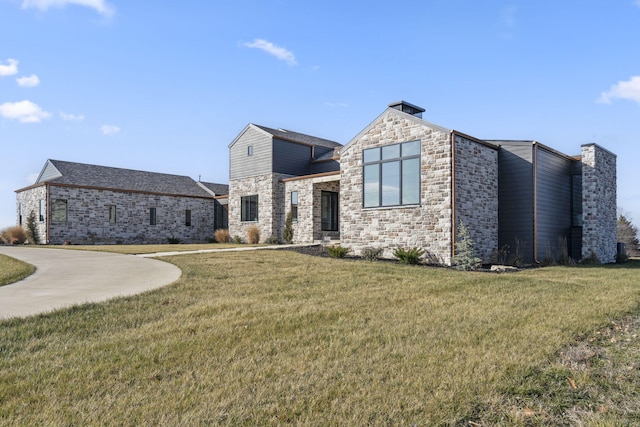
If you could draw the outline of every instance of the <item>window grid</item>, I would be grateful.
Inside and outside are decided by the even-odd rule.
[[[250,196],[245,196],[241,197],[241,222],[245,222],[258,221],[258,195],[252,195]]]

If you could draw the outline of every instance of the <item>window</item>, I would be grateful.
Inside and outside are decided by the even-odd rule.
[[[298,191],[292,191],[291,194],[291,216],[293,221],[297,221],[298,219]]]
[[[338,192],[321,191],[321,227],[322,231],[338,231]]]
[[[54,223],[67,223],[67,200],[61,199],[54,199],[51,203],[51,221]]]
[[[253,146],[251,145],[250,144],[247,148],[247,156],[252,156],[253,154]]]
[[[156,225],[157,221],[156,214],[156,208],[150,208],[149,211],[149,224],[152,225]]]
[[[23,204],[21,203],[19,203],[18,207],[19,225],[22,225],[23,223]]]
[[[188,208],[185,212],[185,226],[190,227],[191,225],[191,210],[188,210]]]
[[[420,204],[420,141],[412,141],[403,143],[368,149],[363,150],[363,207],[369,207],[392,206]]]
[[[116,210],[117,210],[115,205],[109,205],[109,223],[112,224],[116,224]]]
[[[254,221],[258,221],[258,195],[247,196],[241,197],[241,222]]]
[[[42,199],[41,199],[39,203],[39,220],[40,222],[44,222],[45,218],[46,208],[46,200]]]

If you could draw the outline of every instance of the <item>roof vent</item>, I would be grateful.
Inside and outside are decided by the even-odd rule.
[[[396,109],[419,118],[422,118],[422,113],[425,112],[425,109],[407,102],[405,101],[400,101],[389,104],[389,107]]]

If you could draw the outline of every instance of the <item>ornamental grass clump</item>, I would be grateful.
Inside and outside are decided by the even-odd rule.
[[[425,252],[424,249],[419,248],[415,247],[410,249],[399,248],[395,249],[393,255],[398,259],[400,263],[407,264],[415,265],[420,263],[420,259]]]
[[[250,244],[255,244],[259,243],[260,237],[260,229],[256,226],[252,226],[247,229],[247,242]]]
[[[330,256],[334,258],[344,258],[350,250],[349,248],[346,248],[339,245],[335,245],[337,246],[327,246],[326,249]]]
[[[371,262],[379,260],[380,257],[382,253],[382,248],[366,247],[362,249],[361,254],[362,258],[366,260]]]
[[[223,228],[215,230],[214,235],[215,241],[218,243],[228,243],[230,240],[230,234],[228,229],[224,229]]]

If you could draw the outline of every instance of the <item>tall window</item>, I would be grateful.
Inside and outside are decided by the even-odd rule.
[[[321,191],[321,227],[322,231],[338,231],[338,192]]]
[[[23,204],[21,203],[19,203],[18,208],[19,221],[19,225],[22,225],[23,221]]]
[[[293,221],[297,221],[298,219],[298,191],[292,191],[291,194],[291,216]]]
[[[185,225],[189,227],[190,225],[191,227],[191,210],[186,209],[188,210],[185,211]]]
[[[363,178],[364,182],[363,195],[363,206],[368,207],[393,206],[419,204],[420,200],[420,141],[413,141],[363,150]]]
[[[157,221],[156,214],[156,208],[150,208],[149,211],[149,224],[152,225],[156,225]]]
[[[241,197],[241,221],[245,222],[250,221],[258,221],[258,195],[253,195],[249,196],[245,196]]]
[[[46,200],[42,199],[41,199],[39,203],[39,220],[40,222],[44,222],[45,218],[46,208]]]
[[[247,154],[248,156],[252,156],[253,154],[253,146],[251,145],[250,144],[247,148]]]
[[[112,224],[116,224],[116,205],[109,205],[109,223]]]
[[[51,201],[51,222],[56,223],[67,223],[67,200],[61,199],[55,199]]]

